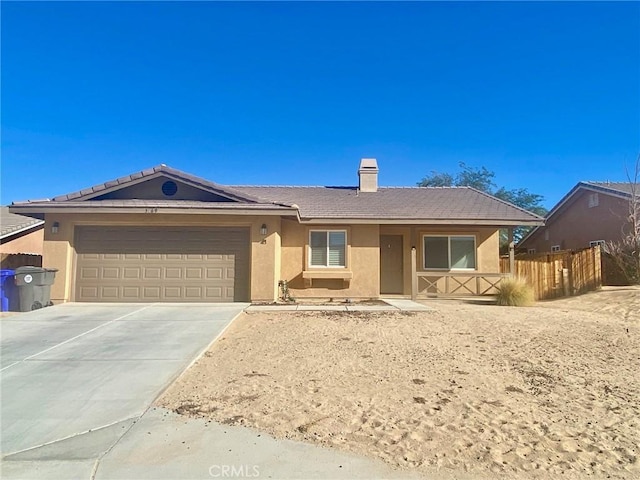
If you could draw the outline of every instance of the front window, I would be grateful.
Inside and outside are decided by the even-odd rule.
[[[424,269],[439,269],[443,270],[460,269],[476,269],[476,259],[475,236],[423,236],[424,248]]]
[[[346,231],[338,231],[332,230],[330,231],[311,231],[309,245],[310,251],[309,262],[311,267],[346,267]]]

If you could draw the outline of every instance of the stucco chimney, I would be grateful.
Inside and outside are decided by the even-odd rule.
[[[360,162],[358,173],[359,177],[359,190],[362,192],[377,192],[378,186],[378,173],[379,171],[376,159],[372,158],[363,158]]]

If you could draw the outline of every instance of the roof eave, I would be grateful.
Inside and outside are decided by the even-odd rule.
[[[377,218],[373,217],[369,218],[304,218],[300,218],[300,223],[307,224],[372,224],[431,225],[457,225],[480,226],[506,227],[529,226],[539,226],[544,224],[544,220],[511,220],[489,219],[432,219],[410,218]]]
[[[11,239],[11,237],[17,236],[31,230],[35,231],[43,227],[45,222],[41,219],[40,221],[32,223],[28,225],[22,227],[16,230],[0,235],[0,241],[4,242]]]
[[[132,214],[205,214],[228,215],[264,215],[268,216],[289,215],[295,214],[296,210],[292,208],[251,208],[251,204],[243,208],[223,208],[189,207],[178,206],[174,207],[160,206],[104,206],[98,207],[94,206],[70,205],[62,203],[58,205],[14,205],[10,207],[10,212],[24,215],[31,214],[61,213],[68,214],[78,213],[87,214],[119,214],[123,213]]]

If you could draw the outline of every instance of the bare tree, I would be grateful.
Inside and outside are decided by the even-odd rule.
[[[630,284],[640,284],[640,169],[640,155],[636,161],[633,175],[626,171],[630,189],[630,193],[628,215],[624,224],[623,223],[621,240],[606,242],[605,248],[615,264]]]

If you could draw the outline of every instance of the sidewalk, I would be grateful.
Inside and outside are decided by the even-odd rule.
[[[251,305],[244,310],[247,312],[261,312],[284,311],[292,312],[295,311],[332,311],[355,312],[378,312],[383,311],[396,312],[400,311],[405,312],[428,311],[435,311],[432,308],[408,299],[380,299],[386,305],[358,305],[358,303],[337,305],[315,305],[311,303],[303,304],[281,304],[259,305]]]

